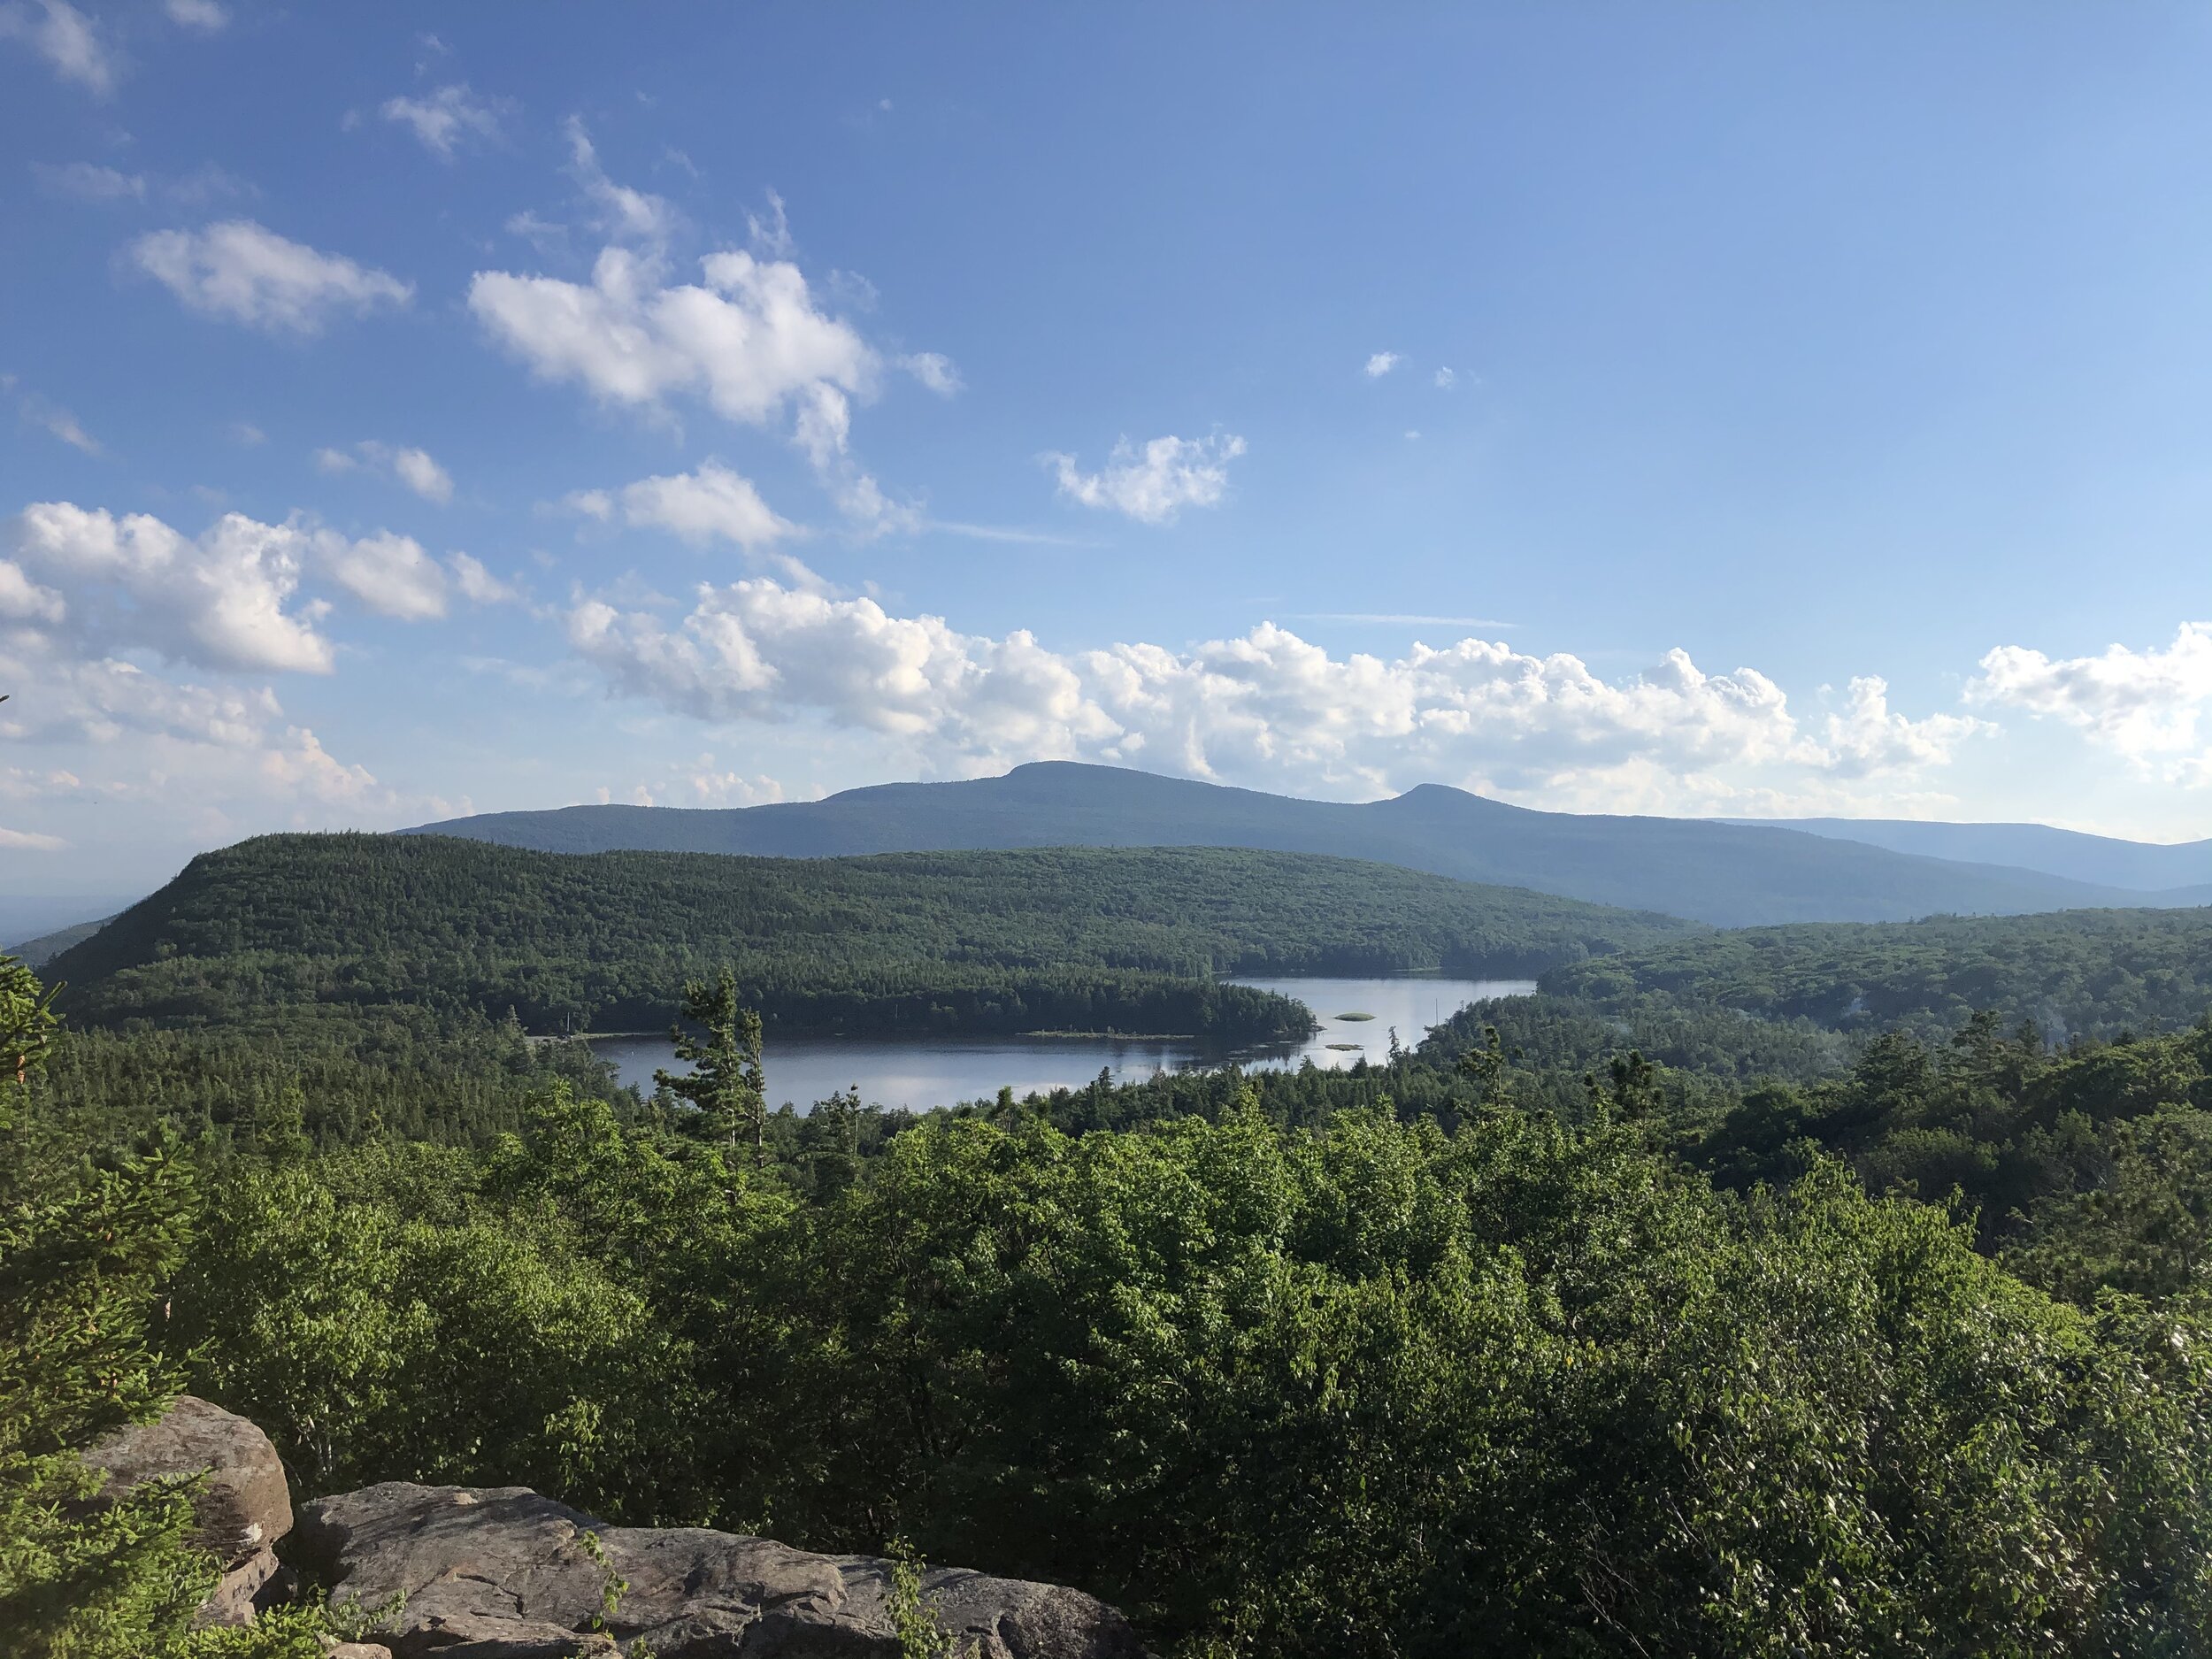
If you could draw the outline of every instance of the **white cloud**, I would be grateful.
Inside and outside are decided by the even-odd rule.
[[[112,798],[164,801],[173,784],[188,778],[196,811],[215,793],[359,804],[378,799],[376,780],[362,768],[341,764],[327,754],[311,731],[288,724],[273,695],[265,688],[179,682],[112,656],[78,657],[63,640],[19,631],[0,634],[0,677],[24,688],[0,707],[0,737],[19,744],[88,744],[93,752],[73,770],[49,772],[52,788],[9,788],[12,795],[88,791]],[[109,774],[106,782],[78,775],[96,770]]]
[[[380,112],[386,120],[407,127],[425,147],[443,159],[450,160],[463,142],[472,138],[490,142],[499,139],[501,118],[514,107],[505,100],[483,100],[473,94],[465,82],[442,86],[425,97],[396,96],[384,103]]]
[[[1440,389],[1450,389],[1455,383],[1456,377],[1454,370],[1448,366],[1437,368],[1433,377],[1433,385]]]
[[[1072,456],[1052,451],[1041,458],[1056,471],[1060,493],[1087,506],[1113,509],[1147,524],[1171,523],[1183,506],[1215,506],[1227,489],[1227,463],[1246,452],[1242,437],[1217,433],[1203,440],[1187,440],[1171,435],[1149,440],[1140,453],[1125,439],[1118,444],[1107,466],[1096,474],[1080,472]]]
[[[246,448],[257,447],[265,442],[266,434],[261,428],[252,423],[242,420],[232,424],[228,430],[233,440]]]
[[[48,192],[89,202],[143,201],[147,192],[147,181],[143,175],[124,173],[111,167],[81,161],[62,165],[32,163],[33,174]]]
[[[680,217],[665,198],[615,183],[599,165],[595,149],[580,120],[572,116],[565,124],[572,156],[572,172],[597,215],[597,227],[612,237],[657,245],[665,241],[680,223]]]
[[[934,351],[906,354],[899,359],[899,364],[927,388],[941,396],[952,396],[962,389],[964,383],[956,368],[945,355]]]
[[[1363,372],[1370,379],[1378,379],[1389,373],[1402,360],[1398,353],[1388,351],[1379,351],[1371,355],[1365,363]]]
[[[765,774],[746,775],[719,767],[713,754],[703,753],[691,761],[669,764],[664,778],[656,782],[638,781],[625,797],[634,804],[702,807],[748,806],[781,802],[788,798],[781,782]],[[603,787],[596,793],[602,804],[616,799],[615,790]]]
[[[448,577],[411,539],[384,531],[357,541],[297,521],[271,526],[230,511],[195,539],[146,514],[119,516],[63,501],[28,506],[0,532],[0,620],[15,622],[18,642],[42,640],[80,663],[144,649],[175,663],[222,671],[329,673],[335,666],[335,647],[321,629],[329,604],[302,598],[302,584],[311,574],[326,580],[380,614],[419,621],[444,614]]]
[[[119,58],[103,38],[100,26],[65,0],[40,0],[36,9],[27,4],[0,4],[0,38],[21,39],[50,64],[58,75],[102,97],[111,92],[119,72]]]
[[[479,605],[513,602],[522,597],[519,591],[513,586],[493,576],[484,565],[466,553],[455,553],[448,558],[455,584],[464,597]]]
[[[69,844],[62,838],[39,833],[18,831],[0,826],[0,848],[40,851],[61,850]]]
[[[391,459],[395,473],[407,487],[424,498],[442,503],[449,503],[453,494],[453,484],[449,474],[426,451],[418,448],[398,449]]]
[[[329,578],[377,613],[407,622],[442,618],[447,610],[447,579],[444,572],[412,538],[386,531],[352,542],[334,534],[318,539],[321,566]]]
[[[1851,679],[1843,712],[1826,717],[1822,742],[1826,754],[1824,769],[1837,777],[1850,778],[1948,764],[1959,744],[1974,735],[1994,733],[1995,726],[1970,717],[1938,714],[1916,722],[1888,710],[1886,681],[1877,675]]]
[[[1621,810],[1722,802],[1782,779],[1807,786],[1939,765],[1971,723],[1944,716],[1914,724],[1889,713],[1877,681],[1862,682],[1847,713],[1828,722],[1825,744],[1802,732],[1778,686],[1753,669],[1709,675],[1676,650],[1632,680],[1609,682],[1572,655],[1533,656],[1477,637],[1387,659],[1359,653],[1339,657],[1272,624],[1184,651],[1142,642],[1078,652],[1051,652],[1025,631],[997,639],[959,633],[941,618],[894,616],[872,598],[845,598],[758,579],[701,588],[693,609],[678,621],[595,599],[573,605],[567,618],[571,646],[618,690],[710,723],[816,717],[900,741],[928,771],[970,774],[1033,758],[1088,758],[1261,786],[1366,796],[1441,780],[1511,795]]]
[[[313,459],[317,469],[327,474],[342,475],[366,467],[390,474],[419,495],[441,504],[450,503],[454,491],[452,478],[426,451],[419,448],[396,448],[377,440],[363,440],[350,452],[328,446],[316,449]]]
[[[333,666],[333,648],[305,616],[291,609],[312,537],[299,526],[263,525],[238,513],[226,514],[195,541],[148,515],[113,516],[63,501],[30,505],[10,524],[4,545],[15,564],[29,577],[62,594],[65,614],[49,624],[90,649],[147,646],[173,659],[220,668],[326,672]]]
[[[2071,726],[2101,739],[2124,757],[2140,764],[2200,749],[2199,721],[2205,703],[2212,697],[2212,623],[2184,623],[2170,647],[2139,651],[2116,642],[2099,655],[2055,659],[2036,649],[2016,646],[1997,647],[1980,659],[1980,675],[1968,684],[1966,695],[1970,703],[2014,707]],[[2202,778],[2212,755],[2184,759],[2173,775]]]
[[[562,505],[581,516],[603,522],[610,522],[616,509],[612,495],[608,490],[594,488],[572,492],[563,498]]]
[[[654,407],[675,393],[697,393],[726,419],[763,426],[796,402],[840,422],[848,397],[872,390],[878,373],[877,356],[849,325],[818,310],[796,265],[763,261],[742,250],[719,251],[701,261],[703,284],[664,284],[657,261],[611,245],[600,253],[588,286],[548,277],[480,271],[472,280],[468,304],[489,333],[542,379],[579,382],[603,401],[636,407]]]
[[[750,250],[721,250],[698,260],[699,281],[675,281],[667,249],[682,221],[666,201],[609,180],[581,124],[569,126],[574,172],[598,229],[611,239],[595,258],[589,283],[501,271],[479,271],[471,280],[468,304],[489,334],[543,380],[580,384],[602,401],[664,416],[670,399],[697,396],[723,419],[762,427],[783,423],[841,509],[864,534],[912,528],[922,521],[917,506],[893,500],[849,455],[852,405],[872,398],[879,389],[885,358],[847,320],[825,310],[795,262],[781,199],[770,192],[770,215],[749,217]],[[941,353],[901,356],[898,365],[942,396],[958,390],[957,371]],[[553,227],[534,219],[510,223],[544,246]]]
[[[165,10],[171,19],[180,26],[207,33],[216,33],[226,27],[230,20],[228,12],[216,0],[165,0]]]
[[[250,220],[229,220],[196,231],[171,230],[149,234],[133,243],[127,252],[134,264],[171,289],[188,309],[273,332],[315,334],[335,313],[365,314],[381,306],[405,306],[412,297],[413,287],[388,273],[290,241]]]
[[[632,526],[661,527],[695,545],[720,538],[751,552],[794,534],[796,527],[770,510],[750,480],[710,460],[692,473],[651,477],[626,485],[619,494],[624,518]],[[603,492],[583,492],[573,500],[580,510],[604,518],[613,507]]]
[[[0,559],[0,620],[58,625],[67,614],[67,604],[60,593],[34,582],[21,566],[9,560]]]

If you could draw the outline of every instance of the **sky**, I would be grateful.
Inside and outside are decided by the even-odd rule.
[[[1441,781],[1527,805],[1581,811],[2030,819],[2161,841],[2212,835],[2212,11],[2163,5],[1432,6],[280,6],[251,0],[0,0],[0,895],[144,892],[196,851],[273,829],[388,828],[472,812],[605,801],[728,807],[1071,757],[1340,800]]]

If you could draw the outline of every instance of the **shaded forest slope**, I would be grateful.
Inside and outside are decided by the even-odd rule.
[[[1211,849],[1051,849],[801,860],[646,853],[571,856],[422,836],[274,835],[196,858],[174,881],[51,963],[75,1021],[237,1024],[280,1010],[412,1005],[457,1015],[514,1011],[534,1031],[611,1029],[665,1023],[684,980],[733,963],[747,997],[783,1030],[1107,1029],[1260,1036],[1302,1027],[1303,1011],[1283,999],[1215,981],[1229,972],[1374,972],[1427,968],[1517,975],[1694,931],[1694,925],[1340,859]]]

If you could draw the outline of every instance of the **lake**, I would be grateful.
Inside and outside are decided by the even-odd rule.
[[[1229,1064],[1273,1068],[1348,1066],[1363,1057],[1385,1059],[1393,1026],[1408,1049],[1431,1027],[1472,1001],[1533,992],[1534,981],[1398,977],[1239,979],[1233,981],[1294,996],[1313,1010],[1322,1028],[1305,1041],[1247,1048],[1210,1048],[1193,1041],[1085,1038],[958,1037],[880,1040],[835,1038],[771,1040],[764,1064],[771,1106],[790,1103],[801,1109],[852,1085],[867,1103],[914,1110],[992,1097],[1005,1085],[1019,1095],[1087,1084],[1104,1068],[1118,1081],[1142,1081],[1156,1072]],[[650,1035],[595,1038],[593,1049],[615,1065],[621,1080],[650,1093],[655,1069],[674,1065],[669,1041]]]

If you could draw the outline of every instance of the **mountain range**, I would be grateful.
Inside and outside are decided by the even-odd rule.
[[[2161,858],[2186,852],[2024,826],[1855,825],[1841,819],[1783,824],[1548,812],[1511,805],[1440,785],[1423,785],[1394,798],[1362,803],[1319,802],[1085,763],[1038,762],[987,780],[867,786],[815,801],[719,810],[599,805],[475,815],[413,830],[547,851],[660,850],[795,856],[1050,846],[1204,845],[1327,854],[1732,926],[1800,921],[1890,921],[1937,914],[2015,914],[2080,908],[2196,905],[2212,900],[2212,859]],[[2097,879],[2032,865],[2058,849]],[[1859,826],[1893,837],[1898,846],[1843,835]],[[1958,832],[1920,847],[1903,844],[1918,831]],[[2171,886],[2144,886],[2170,867],[2178,874]],[[1954,846],[1978,856],[1934,856],[1932,846]]]
[[[2212,839],[2168,845],[2139,842],[2028,823],[1969,824],[1931,821],[1812,818],[1795,819],[1738,819],[1732,822],[1797,830],[1820,836],[1856,841],[1895,851],[1949,860],[2015,866],[2092,884],[2150,893],[2212,883]]]

